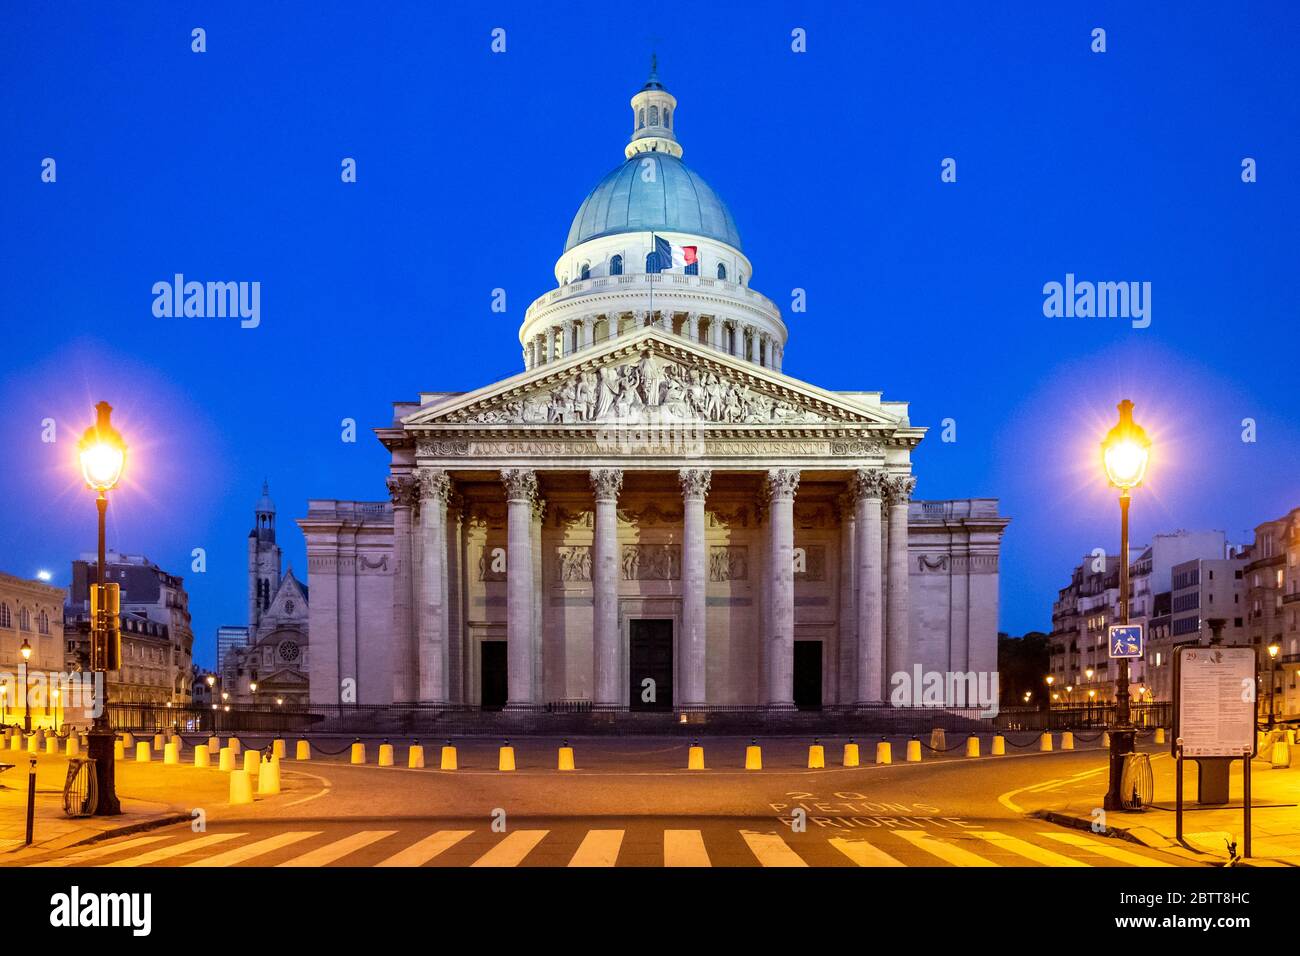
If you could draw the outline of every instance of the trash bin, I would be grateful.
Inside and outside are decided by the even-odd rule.
[[[1122,772],[1120,789],[1123,808],[1127,810],[1141,810],[1153,800],[1154,783],[1149,754],[1134,752],[1125,755]]]

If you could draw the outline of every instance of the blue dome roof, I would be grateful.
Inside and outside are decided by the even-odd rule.
[[[565,251],[593,238],[622,233],[658,230],[687,233],[717,240],[741,250],[741,241],[734,221],[727,207],[707,183],[672,154],[664,152],[643,152],[634,155],[603,178],[582,203],[569,230]],[[653,181],[647,181],[642,164],[647,161],[656,165]]]

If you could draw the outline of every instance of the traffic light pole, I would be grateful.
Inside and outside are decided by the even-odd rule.
[[[121,815],[121,808],[115,789],[115,737],[108,714],[109,691],[108,673],[105,669],[97,672],[103,677],[99,691],[99,713],[95,716],[89,736],[89,755],[94,760],[98,797],[95,816]],[[101,491],[96,500],[98,515],[98,549],[97,582],[101,598],[101,608],[107,607],[101,596],[105,593],[106,564],[105,527],[107,496]],[[106,666],[108,654],[108,633],[101,621],[95,620],[101,615],[92,615],[92,668]]]

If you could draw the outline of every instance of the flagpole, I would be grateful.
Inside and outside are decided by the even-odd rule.
[[[653,327],[654,322],[653,305],[653,274],[648,273],[647,277],[649,284],[649,317],[650,323]],[[657,243],[655,232],[651,230],[651,245],[653,254],[657,257]],[[658,257],[654,262],[659,263]]]

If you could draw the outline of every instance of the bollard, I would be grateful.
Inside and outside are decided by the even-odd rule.
[[[907,742],[906,753],[906,762],[920,762],[922,759],[921,742],[917,739],[913,738]]]
[[[513,771],[516,769],[514,748],[507,741],[500,747],[499,754],[499,771]]]
[[[29,846],[33,843],[34,831],[34,810],[36,790],[36,777],[37,763],[36,759],[30,759],[29,770],[26,816],[26,824],[25,845]]]
[[[351,745],[350,760],[351,764],[366,764],[366,752],[365,745],[358,739]]]
[[[125,747],[123,741],[118,740],[114,742],[114,756],[116,761],[125,761]]]
[[[164,748],[164,757],[163,761],[164,765],[175,765],[179,764],[179,751],[177,745],[172,742],[167,742]]]
[[[1040,752],[1050,752],[1053,748],[1053,743],[1052,734],[1049,732],[1045,732],[1041,735],[1040,742]]]
[[[74,734],[70,734],[65,743],[65,756],[70,757],[75,757],[79,756],[80,750],[80,742],[78,737]]]
[[[705,764],[704,750],[697,740],[690,746],[688,753],[688,770],[697,770],[702,771],[706,769]]]
[[[18,751],[22,749],[23,741],[21,732],[16,732],[10,739],[10,751]]]
[[[882,740],[876,744],[876,755],[875,762],[878,764],[892,764],[892,746],[890,742]],[[909,745],[909,755],[910,753],[910,743]],[[919,748],[919,741],[917,741],[918,746]]]
[[[1110,737],[1108,731],[1103,731],[1101,740],[1101,744],[1102,748],[1109,749],[1110,745]]]
[[[210,756],[210,751],[207,745],[199,745],[195,747],[194,756],[194,766],[197,768],[210,768],[211,763]]]
[[[451,771],[458,770],[457,748],[448,740],[441,750],[440,765],[440,770]]]
[[[218,752],[220,748],[220,744],[219,739],[215,736],[209,736],[207,743],[210,755]]]
[[[220,747],[218,754],[218,769],[223,772],[233,772],[235,768],[234,765],[234,755],[229,747]]]
[[[745,760],[745,769],[750,770],[757,771],[762,769],[761,747],[752,739],[751,745],[747,746]]]
[[[126,749],[134,749],[134,738],[132,732],[124,732],[122,736],[122,741]]]
[[[40,735],[38,731],[31,734],[31,735],[27,740],[27,751],[32,754],[36,754],[39,753],[40,747]]]
[[[576,770],[573,749],[566,740],[559,749],[557,770],[561,771],[571,771]]]
[[[1165,730],[1162,726],[1155,729],[1154,740],[1155,744],[1166,744],[1166,739]],[[1288,731],[1289,735],[1293,733],[1292,731]]]
[[[996,756],[999,755],[1005,755],[1005,740],[1004,735],[994,735],[991,746],[991,754]]]
[[[250,749],[243,752],[243,770],[248,774],[250,781],[255,780],[259,772],[260,754],[258,751]]]
[[[980,755],[980,742],[978,736],[974,735],[970,735],[966,742],[965,756],[969,758],[978,758]]]
[[[311,751],[309,742],[305,739],[301,739],[296,742],[295,760],[310,760],[311,756]]]
[[[272,749],[272,754],[275,758],[284,759],[286,755],[286,744],[283,738],[277,738],[273,740]]]
[[[378,766],[383,767],[390,767],[394,765],[394,755],[393,746],[386,740],[379,746],[378,761]]]
[[[139,741],[136,746],[136,756],[135,758],[137,763],[149,763],[151,759],[150,743],[146,741]]]
[[[1072,731],[1064,731],[1061,735],[1061,743],[1060,745],[1062,750],[1074,750],[1074,739]]]
[[[1288,745],[1294,746],[1296,742],[1295,737],[1296,733],[1294,729],[1286,729],[1286,738]],[[1157,739],[1157,742],[1163,742],[1163,735]],[[1163,734],[1163,730],[1161,730],[1161,734]]]
[[[808,763],[808,769],[823,769],[825,766],[824,746],[815,739],[814,744],[809,746]]]
[[[162,751],[164,745],[163,734],[159,733],[155,733],[153,737],[153,745],[152,747],[153,751]]]
[[[844,746],[842,763],[844,767],[858,767],[860,763],[859,745],[851,738]]]
[[[242,747],[241,743],[237,737],[232,736],[228,738],[227,745],[234,757],[238,757],[241,753]]]
[[[259,766],[258,786],[257,791],[258,795],[263,796],[279,794],[281,790],[280,783],[280,757],[272,755],[269,760],[263,760]]]
[[[253,804],[253,794],[250,776],[246,770],[234,770],[230,772],[229,795],[228,803],[232,805]],[[223,754],[228,752],[230,748],[222,748]]]
[[[51,736],[46,738],[45,745],[45,751],[47,755],[57,755],[58,751],[58,742],[57,737]]]
[[[421,769],[425,767],[424,747],[416,740],[408,749],[408,768]]]
[[[940,752],[946,749],[946,742],[945,731],[941,728],[934,728],[932,731],[930,745],[931,749]]]

